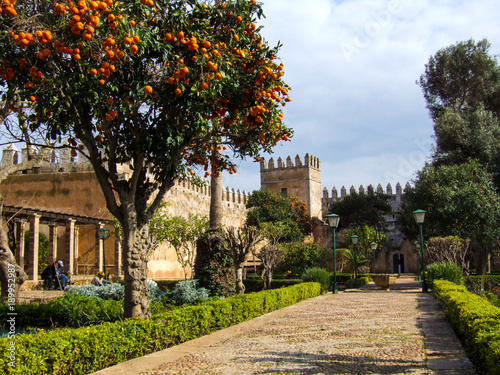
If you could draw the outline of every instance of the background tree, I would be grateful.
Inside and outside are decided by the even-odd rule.
[[[359,260],[362,262],[357,262],[358,266],[368,260],[371,262],[373,256],[371,248],[371,243],[375,242],[380,245],[385,241],[386,235],[378,231],[372,227],[367,225],[363,225],[350,230],[346,230],[344,238],[346,239],[345,244],[346,246],[347,244],[352,251],[354,248],[351,241],[351,236],[356,235],[358,236],[358,242],[356,246],[356,253],[360,256]],[[378,246],[378,252],[382,251],[382,246]],[[348,255],[352,260],[354,260],[353,255]]]
[[[261,248],[257,255],[262,262],[263,271],[261,276],[263,280],[263,290],[270,289],[272,280],[273,272],[283,259],[283,252],[281,248],[276,246],[270,245],[266,245]]]
[[[260,151],[269,151],[281,140],[287,140],[292,133],[282,123],[281,107],[287,100],[288,86],[281,80],[283,65],[274,62],[279,48],[271,48],[265,43],[255,22],[263,13],[260,5],[254,0],[231,1],[221,5],[208,5],[196,0],[123,2],[106,1],[71,3],[19,0],[14,9],[0,16],[0,83],[16,92],[16,97],[30,105],[29,127],[43,132],[51,139],[65,141],[90,161],[105,197],[108,210],[122,224],[125,285],[125,317],[146,317],[148,306],[147,267],[149,243],[149,222],[176,178],[196,173],[191,169],[200,166],[215,171],[236,170],[228,155],[217,161],[210,160],[213,137],[231,150],[235,156],[257,158]],[[125,179],[117,178],[124,168],[130,172]]]
[[[500,75],[498,64],[495,58],[489,54],[490,44],[485,38],[477,42],[470,40],[446,47],[438,51],[435,55],[430,57],[428,62],[425,66],[425,72],[421,75],[419,83],[423,91],[426,102],[432,118],[435,119],[442,116],[445,109],[450,109],[455,112],[470,108],[474,109],[481,105],[487,110],[499,111],[497,99],[499,93]]]
[[[480,273],[485,264],[491,246],[500,236],[500,230],[498,225],[500,218],[500,200],[492,181],[492,177],[478,161],[471,160],[469,163],[457,165],[435,167],[428,164],[423,170],[418,172],[414,187],[406,190],[402,202],[402,214],[398,219],[404,233],[411,238],[415,238],[418,232],[418,225],[415,224],[412,213],[418,209],[425,209],[427,212],[425,220],[425,235],[431,237],[445,237],[450,235],[472,240],[472,250],[482,256],[478,269]]]
[[[282,243],[298,241],[302,241],[306,235],[310,234],[312,230],[312,226],[311,221],[307,214],[307,210],[305,204],[295,197],[284,197],[271,191],[263,191],[259,190],[252,193],[249,198],[246,206],[249,210],[247,214],[247,224],[259,228],[268,223],[277,224],[275,232],[268,227],[267,232],[271,235],[271,231],[273,231],[274,241]]]
[[[189,212],[188,219],[180,216],[169,216],[165,211],[166,204],[164,204],[155,214],[151,221],[150,230],[153,243],[159,244],[165,242],[171,245],[175,250],[177,258],[183,269],[186,280],[189,270],[191,273],[191,279],[194,274],[194,265],[196,257],[196,241],[208,228],[208,219],[205,215],[204,217]]]
[[[299,278],[307,268],[318,267],[324,266],[327,251],[323,246],[317,243],[305,243],[295,242],[291,243],[281,244],[280,247],[283,252],[283,261],[279,266],[279,270],[289,274],[293,277]]]
[[[500,187],[500,128],[499,124],[500,106],[500,69],[497,59],[489,53],[490,44],[485,38],[477,42],[471,39],[464,42],[460,42],[442,49],[429,59],[425,67],[425,73],[421,75],[419,82],[431,116],[434,121],[434,128],[436,139],[436,147],[433,159],[434,165],[448,165],[465,163],[470,159],[476,159],[490,171],[495,174],[495,184]]]
[[[225,230],[225,234],[226,248],[232,256],[235,270],[236,293],[243,294],[245,290],[245,287],[243,283],[243,272],[244,264],[247,260],[249,256],[254,250],[256,245],[263,240],[263,238],[260,232],[256,227],[246,226],[243,228],[230,227]]]
[[[356,280],[357,278],[358,272],[358,268],[362,265],[369,261],[367,259],[363,254],[356,252],[354,252],[354,249],[347,248],[343,253],[342,251],[342,256],[350,265],[352,269],[353,273],[353,279]]]
[[[361,194],[354,192],[342,199],[332,204],[329,209],[330,213],[335,213],[343,218],[339,223],[339,228],[350,228],[368,226],[375,228],[383,227],[384,219],[384,215],[388,214],[392,212],[391,205],[388,203],[389,195],[376,193],[372,191],[368,191],[367,193]]]
[[[471,250],[470,252],[470,240],[465,240],[455,236],[448,236],[446,237],[434,237],[425,242],[426,249],[425,256],[425,260],[426,264],[445,262],[453,263],[461,268],[463,274],[470,275]]]
[[[15,282],[14,299],[18,299],[20,287],[27,279],[27,275],[24,270],[17,263],[13,252],[10,245],[6,230],[6,225],[1,218],[3,217],[2,214],[3,206],[2,204],[3,198],[0,193],[0,281],[1,293],[0,300],[6,300],[9,296],[9,279],[13,278],[9,276],[13,266],[15,271]],[[18,164],[14,164],[6,167],[0,168],[0,183],[6,179],[10,175],[22,171],[31,169],[39,163],[46,154],[42,152],[28,160],[26,160]]]

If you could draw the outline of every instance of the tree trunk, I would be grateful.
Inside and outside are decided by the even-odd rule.
[[[245,290],[245,286],[243,282],[243,263],[238,263],[240,264],[235,264],[236,278],[236,293],[239,294],[244,294]]]
[[[135,225],[133,218],[129,217],[127,221],[128,225],[123,226],[124,241],[123,248],[123,264],[125,292],[124,305],[124,318],[142,318],[146,319],[150,317],[148,310],[149,306],[149,288],[147,284],[147,275],[148,251],[150,243],[149,230],[149,224]]]
[[[271,288],[272,276],[272,268],[270,268],[264,267],[263,274],[262,273],[263,283],[263,290],[266,290]]]
[[[1,301],[9,300],[9,303],[18,300],[20,286],[22,285],[27,278],[27,276],[23,269],[17,265],[14,255],[10,249],[8,243],[8,238],[2,225],[0,223],[0,269]]]
[[[209,216],[210,222],[209,231],[222,231],[223,207],[223,202],[222,198],[223,190],[223,182],[222,173],[217,174],[213,173],[211,176],[211,193],[210,212]],[[222,151],[217,148],[219,147],[214,147],[214,158],[220,163],[222,156]]]

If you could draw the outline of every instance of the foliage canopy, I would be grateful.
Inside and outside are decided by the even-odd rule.
[[[268,152],[281,140],[288,140],[292,132],[282,122],[281,106],[288,102],[288,87],[283,80],[283,65],[276,61],[279,46],[272,48],[265,42],[256,23],[264,12],[256,0],[237,0],[209,5],[197,0],[74,1],[4,0],[0,20],[0,84],[16,96],[11,102],[22,102],[28,109],[26,131],[34,131],[71,149],[89,159],[105,196],[108,210],[122,225],[124,238],[125,316],[145,316],[148,307],[146,278],[149,223],[164,196],[177,178],[194,174],[194,168],[204,169],[207,176],[227,169],[232,174],[237,170],[228,153],[224,158],[214,158],[213,148],[230,148],[235,156],[259,159],[262,151]]]
[[[280,243],[298,241],[302,241],[305,235],[311,234],[312,228],[312,224],[307,212],[307,208],[304,202],[300,201],[297,197],[284,197],[272,191],[263,191],[259,190],[252,193],[247,203],[247,208],[250,209],[247,215],[247,224],[253,226],[263,229],[267,237],[272,239],[272,243]]]

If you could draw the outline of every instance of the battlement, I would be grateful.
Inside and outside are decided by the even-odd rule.
[[[57,173],[80,172],[93,172],[93,168],[89,161],[83,157],[72,157],[70,149],[63,149],[58,150],[54,149],[49,152],[39,165],[28,171],[22,174],[46,174]],[[5,167],[18,164],[28,160],[28,151],[25,146],[21,152],[21,160],[19,160],[19,152],[17,148],[14,144],[10,144],[3,149],[2,162],[1,167]],[[210,197],[210,189],[209,185],[200,187],[186,180],[177,180],[173,189],[182,189],[184,192],[198,195],[204,199]],[[222,194],[224,202],[246,205],[248,198],[250,194],[233,188],[226,187]],[[120,174],[119,178],[125,178],[129,172],[123,165],[119,170]],[[38,154],[37,149],[33,148],[31,154]]]
[[[286,163],[280,156],[277,160],[277,163],[272,157],[267,161],[263,159],[260,163],[260,168],[261,172],[271,171],[277,169],[285,169],[308,168],[312,168],[320,171],[320,159],[316,157],[312,156],[307,153],[303,160],[302,160],[298,154],[293,161],[289,155],[286,159]]]
[[[377,186],[376,191],[372,184],[369,184],[365,191],[364,185],[360,185],[357,191],[352,184],[349,190],[349,195],[356,193],[363,194],[371,192],[379,194],[386,194],[390,196],[400,196],[405,193],[400,183],[398,182],[394,193],[392,185],[388,182],[385,192],[380,182]],[[340,196],[338,195],[338,191],[334,185],[331,191],[331,197],[329,197],[329,192],[326,186],[323,190],[323,199],[331,199],[335,200],[344,198],[348,195],[347,190],[343,185],[340,191]],[[408,181],[405,186],[405,190],[411,187]]]
[[[43,160],[35,167],[31,170],[22,173],[26,174],[57,173],[76,172],[82,172],[93,171],[91,164],[84,157],[72,157],[70,149],[65,148],[61,149],[50,149]],[[1,164],[1,167],[5,167],[22,163],[28,160],[28,147],[23,147],[20,152],[14,144],[10,144],[3,149]],[[40,151],[34,147],[31,147],[30,152],[31,155],[37,155]]]

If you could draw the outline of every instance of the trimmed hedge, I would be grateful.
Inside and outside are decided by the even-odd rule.
[[[434,281],[432,290],[438,301],[443,307],[448,320],[460,339],[469,357],[476,367],[482,374],[493,375],[500,375],[500,308],[492,305],[484,298],[473,293],[468,292],[465,286],[460,286],[447,281],[437,280]]]
[[[291,287],[235,296],[222,300],[208,302],[200,305],[183,307],[155,315],[149,320],[141,320],[133,319],[122,322],[110,323],[75,329],[63,329],[31,335],[21,335],[15,338],[16,366],[13,370],[8,363],[8,350],[11,339],[0,339],[0,373],[22,375],[38,374],[56,374],[73,375],[91,373],[118,363],[158,351],[230,326],[319,295],[321,290],[319,283],[303,283]]]
[[[68,294],[64,296],[47,302],[27,304],[23,303],[15,305],[16,317],[16,329],[20,329],[28,327],[46,328],[61,327],[71,327],[75,328],[88,325],[100,324],[106,322],[113,322],[123,320],[123,301],[105,300],[94,297],[90,297]],[[0,326],[5,329],[8,324],[7,321],[11,316],[7,315],[10,310],[8,303],[0,303]]]
[[[483,276],[479,275],[469,276],[465,277],[464,283],[468,291],[477,294],[481,294],[481,285]],[[489,292],[496,288],[500,288],[500,275],[484,275],[484,291]]]
[[[263,290],[263,280],[259,277],[258,279],[254,278],[247,279],[243,280],[246,289],[245,290],[246,293],[251,292],[257,292]],[[290,286],[298,284],[303,283],[303,279],[272,279],[270,289],[276,289]]]

